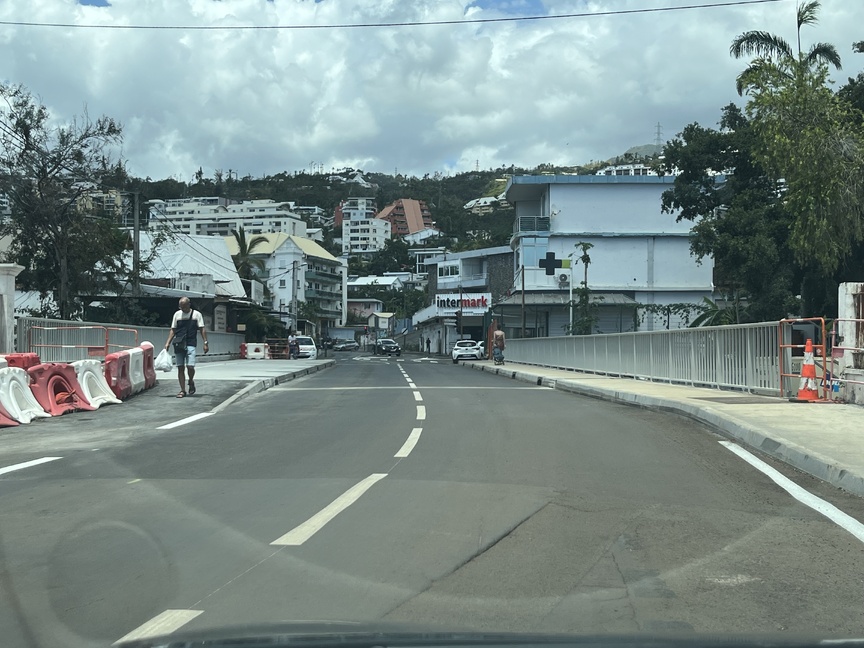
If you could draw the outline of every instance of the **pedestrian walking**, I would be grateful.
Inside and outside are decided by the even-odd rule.
[[[196,387],[194,382],[198,333],[202,338],[205,355],[209,350],[209,345],[207,338],[202,313],[192,308],[189,298],[184,297],[179,300],[179,310],[174,314],[168,339],[164,347],[167,351],[173,345],[175,362],[178,372],[178,380],[180,388],[177,398],[182,398],[187,395],[186,386],[186,375],[188,372],[188,395],[196,394]]]
[[[493,334],[493,359],[496,364],[504,364],[505,335],[499,323]]]
[[[431,339],[427,337],[426,340],[426,350],[427,354],[431,353]]]

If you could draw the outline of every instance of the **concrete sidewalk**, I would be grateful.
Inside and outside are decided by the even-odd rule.
[[[682,414],[709,425],[730,437],[849,492],[864,497],[864,407],[830,403],[793,403],[778,397],[757,396],[740,392],[701,388],[624,378],[618,378],[509,363],[497,367],[491,361],[466,362],[464,366],[522,381],[596,398]]]

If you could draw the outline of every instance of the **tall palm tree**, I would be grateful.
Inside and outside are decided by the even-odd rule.
[[[246,235],[242,226],[238,230],[232,230],[238,249],[238,253],[232,256],[239,275],[242,279],[254,279],[265,269],[264,261],[260,258],[253,257],[255,248],[269,241],[264,235],[257,235],[253,237],[247,242]]]
[[[797,76],[810,71],[818,65],[833,65],[837,70],[841,69],[841,59],[835,47],[829,43],[815,43],[805,54],[801,49],[801,28],[806,25],[815,25],[818,21],[818,12],[821,6],[819,0],[813,0],[797,5],[797,56],[790,44],[781,37],[764,31],[752,30],[740,35],[734,39],[730,48],[730,54],[736,58],[748,56],[757,56],[737,78],[736,86],[739,96],[755,82],[760,72],[768,68],[773,68],[791,80]]]

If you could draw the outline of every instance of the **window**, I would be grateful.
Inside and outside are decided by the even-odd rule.
[[[280,279],[279,284],[279,288],[285,288],[286,286],[286,280],[284,279]]]
[[[459,264],[450,264],[448,265],[439,265],[438,270],[438,277],[448,277],[459,276]]]

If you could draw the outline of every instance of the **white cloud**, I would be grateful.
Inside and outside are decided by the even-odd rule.
[[[746,62],[731,59],[727,50],[735,35],[750,29],[767,29],[794,41],[794,1],[738,7],[490,24],[368,28],[210,31],[44,28],[0,25],[0,53],[5,81],[26,84],[59,117],[72,118],[86,104],[92,114],[107,114],[125,123],[124,153],[134,175],[189,179],[200,165],[208,174],[217,168],[255,176],[305,168],[312,160],[328,168],[346,165],[387,172],[426,173],[513,164],[574,163],[613,156],[633,145],[651,142],[657,121],[668,138],[693,121],[714,126],[725,103],[738,100],[733,81]],[[27,3],[0,3],[0,20],[109,25],[319,25],[491,18],[532,13],[541,2],[443,0],[356,2],[345,0],[115,0],[110,7],[82,7],[72,0],[33,0]],[[864,3],[824,0],[820,26],[804,31],[805,45],[818,40],[834,42],[846,63],[840,82],[864,68],[864,55],[851,54],[851,42],[863,38]],[[549,14],[592,12],[690,4],[681,0],[550,0],[544,6]]]

